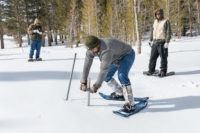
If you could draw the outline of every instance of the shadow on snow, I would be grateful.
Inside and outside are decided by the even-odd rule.
[[[67,79],[66,80],[70,79],[71,72],[61,71],[31,71],[23,72],[25,71],[22,71],[18,72],[0,72],[0,81],[23,81],[40,80],[63,80]],[[74,72],[73,75],[72,81],[73,79],[80,80],[81,76],[82,73],[80,72]],[[97,73],[91,73],[90,76],[92,78],[96,77],[97,75]]]

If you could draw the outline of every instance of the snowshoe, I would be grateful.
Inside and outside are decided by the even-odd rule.
[[[159,70],[154,70],[156,71],[144,71],[143,74],[149,76],[154,75],[159,73]]]
[[[42,58],[37,58],[34,60],[38,61],[42,61]]]
[[[29,62],[33,62],[34,61],[33,58],[29,58],[28,61]]]

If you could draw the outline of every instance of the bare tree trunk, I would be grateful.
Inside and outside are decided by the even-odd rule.
[[[101,35],[100,34],[99,26],[97,14],[98,14],[97,2],[98,1],[94,0],[95,12],[96,10],[95,14],[96,12],[95,16],[96,18],[96,22],[97,28],[96,26],[97,30],[97,36]]]
[[[133,40],[132,45],[134,45],[135,47],[136,43],[135,45],[136,40],[135,35],[135,29],[133,27],[132,31],[133,35],[132,38]]]
[[[138,15],[138,12],[137,7],[138,9],[137,4],[137,0],[134,0],[134,7],[135,17],[135,21],[136,33],[137,37],[136,46],[136,51],[139,55],[141,52],[141,41],[140,37],[139,30]]]
[[[42,34],[42,46],[45,47],[45,34]]]
[[[19,47],[22,47],[22,36],[20,31],[18,31],[18,39],[17,37],[18,41]]]
[[[74,37],[75,23],[76,20],[75,19],[76,15],[75,17],[76,13],[76,2],[77,1],[73,0],[71,4],[71,9],[72,7],[71,12],[71,21],[70,34],[70,47],[72,47],[74,41]]]
[[[197,35],[199,35],[200,33],[199,34],[200,30],[199,32],[200,28],[200,13],[199,6],[199,2],[198,1],[200,0],[196,0],[197,8],[196,6],[197,10]]]
[[[48,19],[46,23],[47,30],[47,34],[48,42],[48,46],[53,46],[51,44],[52,40],[51,31],[49,21]]]
[[[166,15],[169,19],[170,14],[169,16],[170,12],[169,14],[170,7],[170,3],[169,0],[166,0],[166,7],[167,13],[166,14],[168,15]]]
[[[54,36],[55,44],[57,45],[58,44],[57,37],[58,33],[57,35],[57,30],[54,31]]]
[[[4,49],[4,40],[3,36],[4,34],[2,26],[0,26],[0,37],[1,49]]]
[[[181,4],[180,6],[180,0],[178,0],[178,16],[177,27],[178,28],[177,31],[178,36],[177,34],[178,38],[181,38],[181,20],[180,13],[181,15],[180,10],[181,12],[180,8]]]
[[[114,3],[114,17],[115,15],[114,19],[115,23],[114,21],[116,27],[113,28],[113,29],[117,30],[116,29],[117,26],[119,28],[120,27],[119,24],[119,20],[118,9],[119,11],[118,7],[117,0],[115,0]],[[115,37],[118,38],[119,38],[119,34],[116,34],[115,32]]]
[[[194,36],[192,34],[192,14],[190,1],[188,1],[188,5],[189,19],[189,24],[190,36]]]

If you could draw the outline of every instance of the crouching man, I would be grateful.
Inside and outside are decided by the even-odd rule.
[[[103,81],[107,82],[108,86],[112,88],[114,92],[110,94],[110,98],[115,99],[122,98],[122,96],[125,100],[125,103],[123,107],[126,111],[129,111],[134,110],[134,102],[132,90],[131,83],[128,76],[130,70],[134,62],[135,57],[135,53],[131,46],[119,40],[111,38],[99,38],[95,36],[91,35],[87,37],[86,36],[84,44],[87,48],[86,55],[84,63],[83,71],[81,80],[81,84],[80,88],[83,92],[87,90],[87,80],[92,63],[95,56],[98,56],[100,60],[101,64],[100,65],[100,71],[97,78],[95,83],[94,83],[90,89],[91,94],[92,93],[96,93],[97,91],[101,86]],[[113,77],[116,71],[118,71],[118,80],[120,81],[120,85]]]

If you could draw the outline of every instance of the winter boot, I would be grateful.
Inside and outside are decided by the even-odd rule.
[[[148,76],[152,75],[156,73],[156,71],[144,71],[143,73],[144,75],[148,75]]]
[[[108,83],[107,81],[108,86],[115,92],[111,93],[110,98],[116,99],[117,98],[123,98],[123,93],[122,88],[117,82],[113,77]]]
[[[42,58],[36,58],[36,61],[42,61]]]
[[[33,58],[29,58],[28,61],[29,62],[33,62],[34,61]]]
[[[129,112],[134,110],[134,104],[135,104],[133,96],[132,89],[131,85],[124,85],[122,86],[123,90],[123,94],[125,99],[125,103],[123,107],[123,108],[125,112]]]
[[[130,104],[131,103],[125,103],[123,106],[124,111],[128,113],[135,110],[135,106]]]
[[[159,71],[161,72],[157,75],[160,77],[165,77],[166,76],[166,72],[164,71]]]
[[[110,94],[110,98],[112,99],[119,100],[123,100],[124,101],[125,100],[123,95],[120,95],[115,92],[114,92]]]

